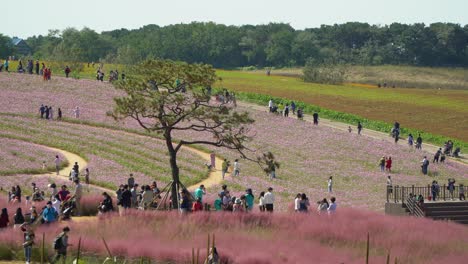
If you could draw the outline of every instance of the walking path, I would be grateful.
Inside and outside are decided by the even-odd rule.
[[[77,162],[81,168],[85,168],[89,165],[86,160],[78,155],[64,150],[43,145],[37,144],[33,144],[50,150],[65,157],[69,161],[68,165],[60,170],[58,176],[56,172],[36,174],[32,175],[33,178],[46,177],[53,179],[60,180],[67,179],[70,172],[73,168],[75,162]],[[216,169],[210,171],[207,178],[202,181],[198,183],[188,187],[188,190],[193,191],[201,185],[203,184],[206,188],[221,184],[222,180],[221,168],[220,168],[223,161],[220,157],[216,157]],[[200,156],[205,160],[207,160],[210,164],[210,153],[206,153],[197,149],[190,147],[185,146],[180,149],[190,151]],[[112,196],[116,196],[115,190],[110,189],[106,188],[96,185],[90,184],[89,187],[93,189],[97,190],[101,192],[106,192]],[[161,140],[159,139],[122,131],[124,133],[128,134],[133,137],[137,136],[141,137],[150,138],[156,140]]]
[[[319,117],[319,125],[324,126],[343,131],[348,131],[348,126],[351,126],[353,130],[353,133],[357,133],[357,125],[352,125]],[[383,140],[390,142],[394,142],[394,139],[387,133],[377,131],[364,128],[361,132],[361,135],[369,137],[376,139]],[[267,111],[267,107],[251,103],[238,101],[236,105],[240,106],[257,111]],[[440,147],[430,144],[422,142],[422,149],[432,155],[434,155]],[[457,159],[447,156],[447,159],[464,165],[468,165],[468,160],[464,157],[459,158]],[[313,122],[313,117],[309,115],[304,115],[304,120],[308,122]],[[404,145],[408,146],[406,139],[400,139],[397,144],[400,145]],[[294,115],[289,117],[292,118],[298,118]],[[428,160],[432,158],[428,156]]]

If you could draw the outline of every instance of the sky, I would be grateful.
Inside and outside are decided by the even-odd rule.
[[[1,0],[0,5],[2,20],[0,27],[0,33],[11,37],[16,36],[23,38],[39,34],[46,35],[49,29],[58,29],[62,30],[68,27],[72,27],[80,29],[86,26],[99,32],[122,28],[135,29],[148,24],[156,24],[162,26],[171,24],[188,23],[193,21],[204,22],[210,21],[226,25],[265,24],[272,22],[279,22],[288,23],[296,29],[301,29],[319,26],[323,24],[331,24],[357,21],[383,25],[395,22],[404,23],[420,23],[447,22],[458,23],[462,25],[468,24],[468,0],[311,0],[164,0],[59,0],[31,0],[11,1]]]

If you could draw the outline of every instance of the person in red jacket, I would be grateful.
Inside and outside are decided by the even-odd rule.
[[[203,206],[201,202],[201,198],[199,197],[193,204],[192,208],[192,212],[203,211]]]
[[[392,159],[390,156],[386,161],[386,170],[389,172],[391,172],[392,163]]]

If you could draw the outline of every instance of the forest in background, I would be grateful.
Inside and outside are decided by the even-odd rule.
[[[468,66],[468,25],[463,26],[451,23],[415,24],[394,23],[382,26],[365,23],[353,22],[296,30],[288,24],[272,23],[264,25],[227,26],[222,24],[194,22],[189,24],[178,24],[165,26],[147,25],[135,30],[119,29],[99,33],[89,28],[78,29],[70,28],[63,30],[49,30],[49,34],[29,37],[25,40],[32,50],[32,57],[47,60],[94,62],[109,62],[125,64],[133,64],[148,58],[160,58],[184,61],[192,63],[204,63],[211,64],[218,68],[254,67],[284,67],[303,66],[309,58],[320,61],[332,59],[336,62],[357,65],[381,65],[385,64],[400,65],[433,66],[464,67]],[[10,37],[0,34],[0,56],[4,58],[15,53]]]

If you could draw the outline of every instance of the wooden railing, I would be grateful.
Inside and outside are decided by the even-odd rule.
[[[417,217],[425,217],[425,214],[423,209],[418,203],[416,199],[418,198],[413,196],[412,197],[408,197],[406,200],[406,205],[409,211],[410,211],[410,215]]]
[[[387,186],[386,193],[386,198],[387,202],[401,203],[405,203],[410,195],[414,195],[417,196],[422,195],[424,198],[424,200],[433,200],[431,188],[431,184],[425,187],[410,186],[410,187],[396,185],[391,187]],[[447,185],[440,185],[439,192],[436,196],[437,200],[442,200],[444,201],[449,199],[453,199],[458,200],[459,198],[460,188],[463,188],[463,192],[465,196],[467,196],[468,190],[468,186],[455,186],[453,193],[453,197],[447,189]]]

